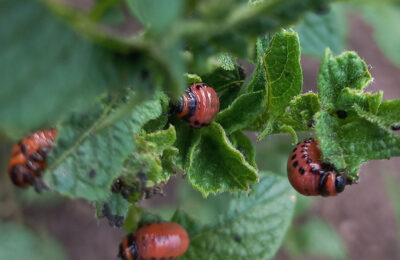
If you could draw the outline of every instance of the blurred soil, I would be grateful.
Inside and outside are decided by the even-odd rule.
[[[348,248],[350,259],[374,260],[379,259],[399,259],[397,231],[394,214],[382,180],[382,174],[389,172],[395,173],[399,178],[400,168],[400,157],[389,161],[373,161],[363,166],[361,170],[361,180],[359,184],[348,187],[342,195],[334,198],[324,198],[318,199],[312,213],[325,219],[333,225],[345,242]],[[24,218],[33,228],[44,227],[64,246],[71,260],[101,260],[116,259],[119,241],[124,234],[122,230],[109,227],[106,220],[99,221],[95,220],[93,207],[85,201],[71,201],[67,200],[54,207],[30,207],[23,209]],[[384,99],[400,98],[400,89],[397,84],[400,80],[400,70],[392,65],[384,56],[374,42],[372,36],[372,29],[364,23],[357,17],[352,17],[350,30],[349,49],[357,51],[362,58],[371,66],[371,72],[375,79],[368,89],[373,92],[384,89]],[[308,58],[302,58],[305,91],[316,89],[317,77],[319,62]],[[167,197],[157,199],[155,203],[170,202],[176,199],[171,185],[167,191]],[[289,259],[285,253],[280,252],[276,259]]]

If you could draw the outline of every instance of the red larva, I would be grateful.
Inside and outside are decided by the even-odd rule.
[[[153,224],[143,226],[133,233],[127,235],[122,241],[120,245],[119,257],[123,260],[150,260],[173,259],[183,255],[189,247],[189,237],[185,229],[177,223],[169,222],[165,222],[161,223],[151,223]]]
[[[189,125],[195,128],[199,128],[210,124],[214,119],[219,110],[220,105],[219,98],[217,94],[213,88],[203,83],[195,83],[185,90],[185,94],[182,96],[181,101],[174,109],[178,117],[183,119],[187,121]]]
[[[289,181],[294,188],[301,194],[309,196],[315,196],[319,195],[326,196],[334,196],[343,191],[346,184],[346,179],[344,174],[338,173],[334,167],[329,164],[325,164],[321,162],[321,153],[316,140],[309,138],[298,144],[289,157],[287,167]]]
[[[46,153],[52,148],[57,131],[53,129],[48,130],[38,131],[22,139],[19,143],[14,146],[12,150],[8,168],[8,172],[11,179],[14,184],[22,188],[26,188],[34,184],[37,178],[41,176],[41,172],[46,168]]]

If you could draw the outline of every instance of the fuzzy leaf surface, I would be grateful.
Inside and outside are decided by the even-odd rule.
[[[270,43],[270,46],[267,50],[263,58],[263,63],[267,79],[267,101],[265,115],[261,119],[263,124],[267,123],[267,125],[264,129],[259,138],[260,138],[271,133],[273,124],[277,117],[284,113],[286,108],[292,99],[301,92],[302,86],[302,71],[300,63],[300,48],[298,36],[294,31],[288,31],[282,30],[275,34]]]
[[[372,79],[365,62],[359,58],[357,54],[353,52],[345,52],[335,58],[331,51],[327,49],[319,71],[318,80],[318,92],[319,98],[323,106],[330,111],[333,111],[339,109],[345,109],[352,106],[358,94],[361,94],[364,89]],[[337,107],[338,103],[342,106]]]
[[[272,259],[279,248],[288,227],[289,227],[293,214],[295,203],[295,196],[286,179],[269,174],[265,174],[254,188],[250,194],[242,193],[234,195],[234,197],[231,201],[227,212],[215,224],[208,227],[204,227],[199,231],[191,235],[191,244],[188,250],[182,258],[186,260],[191,259],[211,259],[216,260],[221,259]],[[182,224],[188,223],[187,217],[181,217]],[[189,228],[194,225],[185,225]]]
[[[161,114],[161,107],[159,99],[157,98],[136,106],[128,116],[121,119],[104,129],[98,132],[96,131],[98,126],[116,113],[118,113],[118,106],[112,108],[108,105],[103,108],[98,107],[91,113],[87,115],[77,115],[70,118],[62,127],[59,131],[59,137],[56,143],[56,148],[50,155],[48,162],[48,166],[45,176],[45,180],[52,189],[66,196],[73,198],[85,198],[90,201],[94,201],[98,200],[103,201],[107,199],[112,181],[118,177],[121,173],[123,164],[128,155],[135,151],[136,146],[134,136],[146,122],[157,117]],[[124,109],[123,104],[120,109]]]
[[[201,135],[199,139],[191,150],[189,165],[187,171],[188,179],[192,186],[201,192],[205,197],[212,193],[230,191],[249,190],[249,184],[258,180],[258,176],[257,172],[246,160],[242,153],[235,149],[226,135],[223,129],[219,124],[215,122],[201,130]]]

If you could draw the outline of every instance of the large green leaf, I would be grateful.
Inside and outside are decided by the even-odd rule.
[[[67,256],[60,244],[57,243],[53,238],[42,232],[43,233],[36,234],[24,227],[14,223],[10,223],[0,222],[0,259],[14,259],[18,260],[22,259],[41,260],[49,260],[58,259],[62,260],[67,259]]]
[[[294,258],[314,257],[323,259],[327,258],[332,259],[343,260],[347,259],[346,255],[346,247],[338,233],[326,222],[321,219],[313,218],[303,225],[289,229],[287,236],[284,243],[286,248],[291,256]],[[314,242],[318,240],[318,244]]]
[[[189,182],[205,196],[207,196],[211,193],[215,193],[219,192],[228,191],[249,190],[249,183],[257,181],[258,177],[257,171],[247,162],[243,154],[234,148],[228,139],[222,127],[218,124],[214,122],[209,126],[202,129],[201,134],[198,141],[194,144],[189,156],[190,160],[187,172]]]
[[[330,6],[330,11],[325,14],[319,14],[312,12],[307,13],[300,25],[295,28],[299,35],[302,50],[302,54],[314,56],[318,57],[322,57],[326,48],[330,48],[336,55],[341,53],[346,46],[345,41],[348,26],[347,25],[346,14],[343,7],[336,4]]]
[[[230,204],[227,212],[214,224],[208,227],[201,228],[186,216],[175,217],[173,220],[179,222],[186,227],[191,235],[191,243],[188,250],[182,259],[266,259],[272,259],[279,248],[283,238],[292,218],[296,198],[286,179],[269,174],[264,175],[259,182],[254,188],[250,194],[244,193],[235,195]]]
[[[138,103],[134,95],[128,99],[128,103],[121,103],[107,105],[103,108],[96,108],[92,113],[85,115],[78,115],[71,117],[68,121],[64,122],[59,132],[59,137],[56,143],[56,148],[50,155],[48,166],[45,176],[45,180],[51,188],[64,195],[73,198],[81,197],[94,201],[99,200],[103,201],[107,199],[112,181],[121,174],[123,163],[129,154],[135,151],[135,135],[146,122],[159,116],[161,112],[161,105],[158,97],[152,100],[144,102],[136,107],[132,108],[130,101],[134,104]],[[126,110],[127,108],[133,109],[128,116],[118,120],[109,125],[104,123],[122,110]]]
[[[255,148],[252,142],[247,135],[240,131],[236,131],[229,136],[229,139],[234,147],[242,153],[245,157],[248,163],[255,168],[257,168],[256,161],[255,163],[256,153]]]
[[[358,98],[356,94],[360,94],[372,79],[365,62],[359,58],[357,54],[353,52],[345,52],[335,58],[331,51],[327,49],[319,71],[318,80],[318,92],[319,98],[323,106],[330,111],[334,111],[340,109],[345,109],[352,106]],[[337,108],[337,104],[341,104],[341,106]]]
[[[316,130],[324,159],[332,163],[340,170],[345,170],[353,180],[357,179],[357,172],[361,163],[375,159],[382,159],[399,156],[400,148],[400,138],[387,129],[398,121],[395,111],[399,109],[396,101],[388,101],[381,103],[383,92],[372,94],[363,92],[368,83],[372,80],[365,63],[354,52],[346,52],[334,58],[332,53],[327,49],[319,74],[319,97],[325,110],[317,114],[317,123]]]
[[[247,93],[240,96],[226,109],[218,114],[215,121],[222,125],[227,133],[229,134],[235,131],[244,129],[250,127],[252,123],[263,110],[264,109],[263,104],[265,101],[265,91],[261,90],[256,92],[251,93]]]
[[[281,30],[279,33],[275,34],[263,58],[263,63],[267,78],[267,98],[266,113],[262,119],[267,125],[259,136],[259,139],[271,133],[273,128],[273,124],[277,117],[284,113],[286,108],[292,99],[301,92],[302,86],[302,73],[300,61],[300,49],[298,35],[293,31],[289,31]]]
[[[350,116],[344,121],[331,116],[328,112],[324,111],[317,116],[317,127],[316,127],[318,138],[324,158],[332,163],[340,170],[347,169],[350,178],[357,179],[357,173],[361,163],[371,160],[378,159],[388,159],[394,156],[400,156],[400,138],[389,130],[358,116]]]
[[[0,57],[0,75],[3,80],[0,92],[0,131],[4,132],[9,136],[16,138],[34,129],[53,124],[65,114],[85,108],[92,104],[94,97],[103,92],[108,88],[121,86],[131,83],[131,75],[135,65],[128,61],[126,57],[118,56],[108,52],[95,45],[89,40],[81,37],[65,26],[36,1],[25,0],[19,1],[2,0],[0,4],[0,19],[2,24],[8,24],[0,28],[0,46],[2,50]]]

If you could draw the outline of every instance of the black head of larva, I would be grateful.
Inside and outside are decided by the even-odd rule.
[[[345,189],[346,183],[346,178],[344,174],[337,174],[335,180],[335,187],[336,193],[340,193]]]

